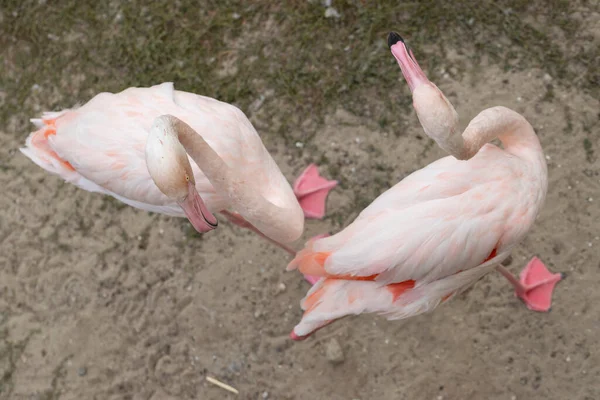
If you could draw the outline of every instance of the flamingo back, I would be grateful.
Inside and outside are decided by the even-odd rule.
[[[264,192],[265,196],[275,199],[294,197],[291,188],[264,146],[256,131],[243,113],[234,106],[211,98],[174,90],[173,83],[164,83],[148,88],[129,88],[119,93],[100,93],[83,106],[56,113],[46,113],[41,119],[33,121],[41,128],[30,135],[22,152],[43,168],[84,189],[109,194],[135,207],[176,216],[185,216],[180,208],[158,190],[150,176],[145,161],[145,145],[147,136],[154,119],[160,115],[171,114],[183,120],[196,130],[230,167],[239,173],[242,179],[253,179]],[[196,181],[196,186],[211,211],[216,212],[226,208],[228,204],[227,199],[216,192],[206,177],[194,162],[190,159]]]

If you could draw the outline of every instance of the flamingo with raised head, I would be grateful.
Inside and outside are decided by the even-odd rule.
[[[42,168],[85,190],[107,194],[133,207],[178,217],[186,216],[197,231],[206,232],[218,227],[215,213],[220,213],[236,224],[249,228],[292,254],[292,249],[285,245],[299,238],[303,231],[304,217],[320,218],[324,215],[325,198],[336,182],[325,185],[313,164],[294,184],[303,190],[296,195],[265,147],[256,131],[244,113],[234,106],[211,98],[176,90],[171,82],[148,88],[129,88],[119,93],[101,93],[79,108],[44,114],[42,118],[31,120],[40,128],[28,137],[22,152]],[[297,199],[304,199],[304,211]]]
[[[288,270],[299,269],[302,273],[320,278],[302,301],[303,316],[290,335],[293,339],[300,340],[341,317],[369,312],[385,315],[389,319],[403,319],[434,309],[494,269],[498,269],[513,285],[517,294],[531,310],[545,311],[550,308],[552,292],[562,274],[551,274],[539,259],[533,258],[522,272],[520,281],[500,264],[531,228],[544,202],[547,189],[547,169],[541,145],[533,129],[523,116],[505,107],[494,107],[484,110],[473,119],[461,135],[456,111],[439,89],[427,79],[412,53],[398,34],[390,33],[388,43],[412,92],[414,107],[425,133],[452,155],[434,162],[408,176],[376,199],[347,228],[332,236],[309,241],[288,266]],[[504,148],[487,143],[498,137]]]

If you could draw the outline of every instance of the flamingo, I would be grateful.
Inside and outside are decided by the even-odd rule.
[[[434,162],[408,176],[376,199],[346,228],[333,236],[310,240],[288,265],[287,270],[297,269],[304,274],[320,278],[300,304],[305,313],[290,335],[292,339],[302,340],[317,330],[344,316],[365,313],[378,313],[390,319],[403,319],[432,310],[456,295],[493,269],[499,270],[515,288],[515,292],[531,310],[546,311],[550,308],[552,291],[563,275],[550,273],[536,256],[530,261],[518,280],[500,264],[531,228],[544,202],[547,189],[547,167],[540,143],[532,127],[523,116],[505,107],[494,107],[484,110],[473,119],[460,136],[458,126],[458,114],[444,95],[424,74],[411,51],[397,33],[389,33],[388,44],[412,92],[413,105],[425,133],[450,155]],[[498,137],[504,148],[487,143]]]
[[[42,168],[87,191],[106,194],[136,208],[178,217],[186,217],[200,234],[215,229],[218,223],[215,213],[220,213],[234,223],[250,229],[289,252],[295,252],[285,244],[297,240],[303,232],[304,217],[323,218],[326,195],[338,182],[325,180],[319,174],[316,165],[311,164],[295,183],[296,194],[264,146],[255,129],[242,111],[231,105],[211,98],[176,90],[171,82],[145,88],[129,88],[119,93],[101,93],[79,108],[43,114],[42,118],[31,120],[39,129],[29,135],[21,152]]]

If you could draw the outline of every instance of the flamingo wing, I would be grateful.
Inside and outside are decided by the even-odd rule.
[[[417,286],[478,266],[494,252],[503,252],[519,241],[534,220],[526,215],[532,199],[521,179],[513,179],[519,172],[518,160],[497,156],[500,149],[490,148],[471,162],[461,162],[449,157],[438,161],[408,177],[374,201],[348,228],[338,234],[312,242],[292,262],[291,267],[299,267],[303,273],[331,277],[360,278],[364,281],[368,277],[383,284],[399,283],[408,280],[415,280]],[[487,162],[487,168],[479,167]],[[492,169],[489,162],[494,162]]]
[[[520,241],[533,222],[540,198],[535,186],[526,183],[535,181],[520,160],[491,145],[486,145],[477,156],[467,162],[460,162],[448,156],[412,174],[382,195],[363,211],[352,224],[338,234],[309,242],[291,263],[290,268],[298,267],[301,272],[322,277],[301,302],[305,312],[301,322],[294,328],[293,337],[300,338],[346,315],[374,312],[383,314],[390,319],[405,318],[431,310],[473,283],[492,269],[507,256],[514,245]]]

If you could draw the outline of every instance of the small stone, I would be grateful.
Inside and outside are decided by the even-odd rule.
[[[87,373],[87,368],[85,367],[80,367],[79,369],[78,367],[77,374],[81,377],[82,377],[86,375]]]
[[[341,16],[339,12],[334,8],[332,7],[328,7],[325,11],[325,18],[332,18],[339,19]]]
[[[262,393],[262,397],[263,399],[267,399],[269,397],[269,393],[266,391]]]
[[[280,282],[277,286],[276,292],[277,294],[282,293],[286,290],[286,285],[282,282]]]
[[[337,339],[333,338],[325,344],[325,351],[326,359],[333,364],[340,364],[344,362],[345,358],[341,347]]]
[[[301,142],[296,142],[295,145],[297,148],[303,148],[304,146],[305,145]]]

